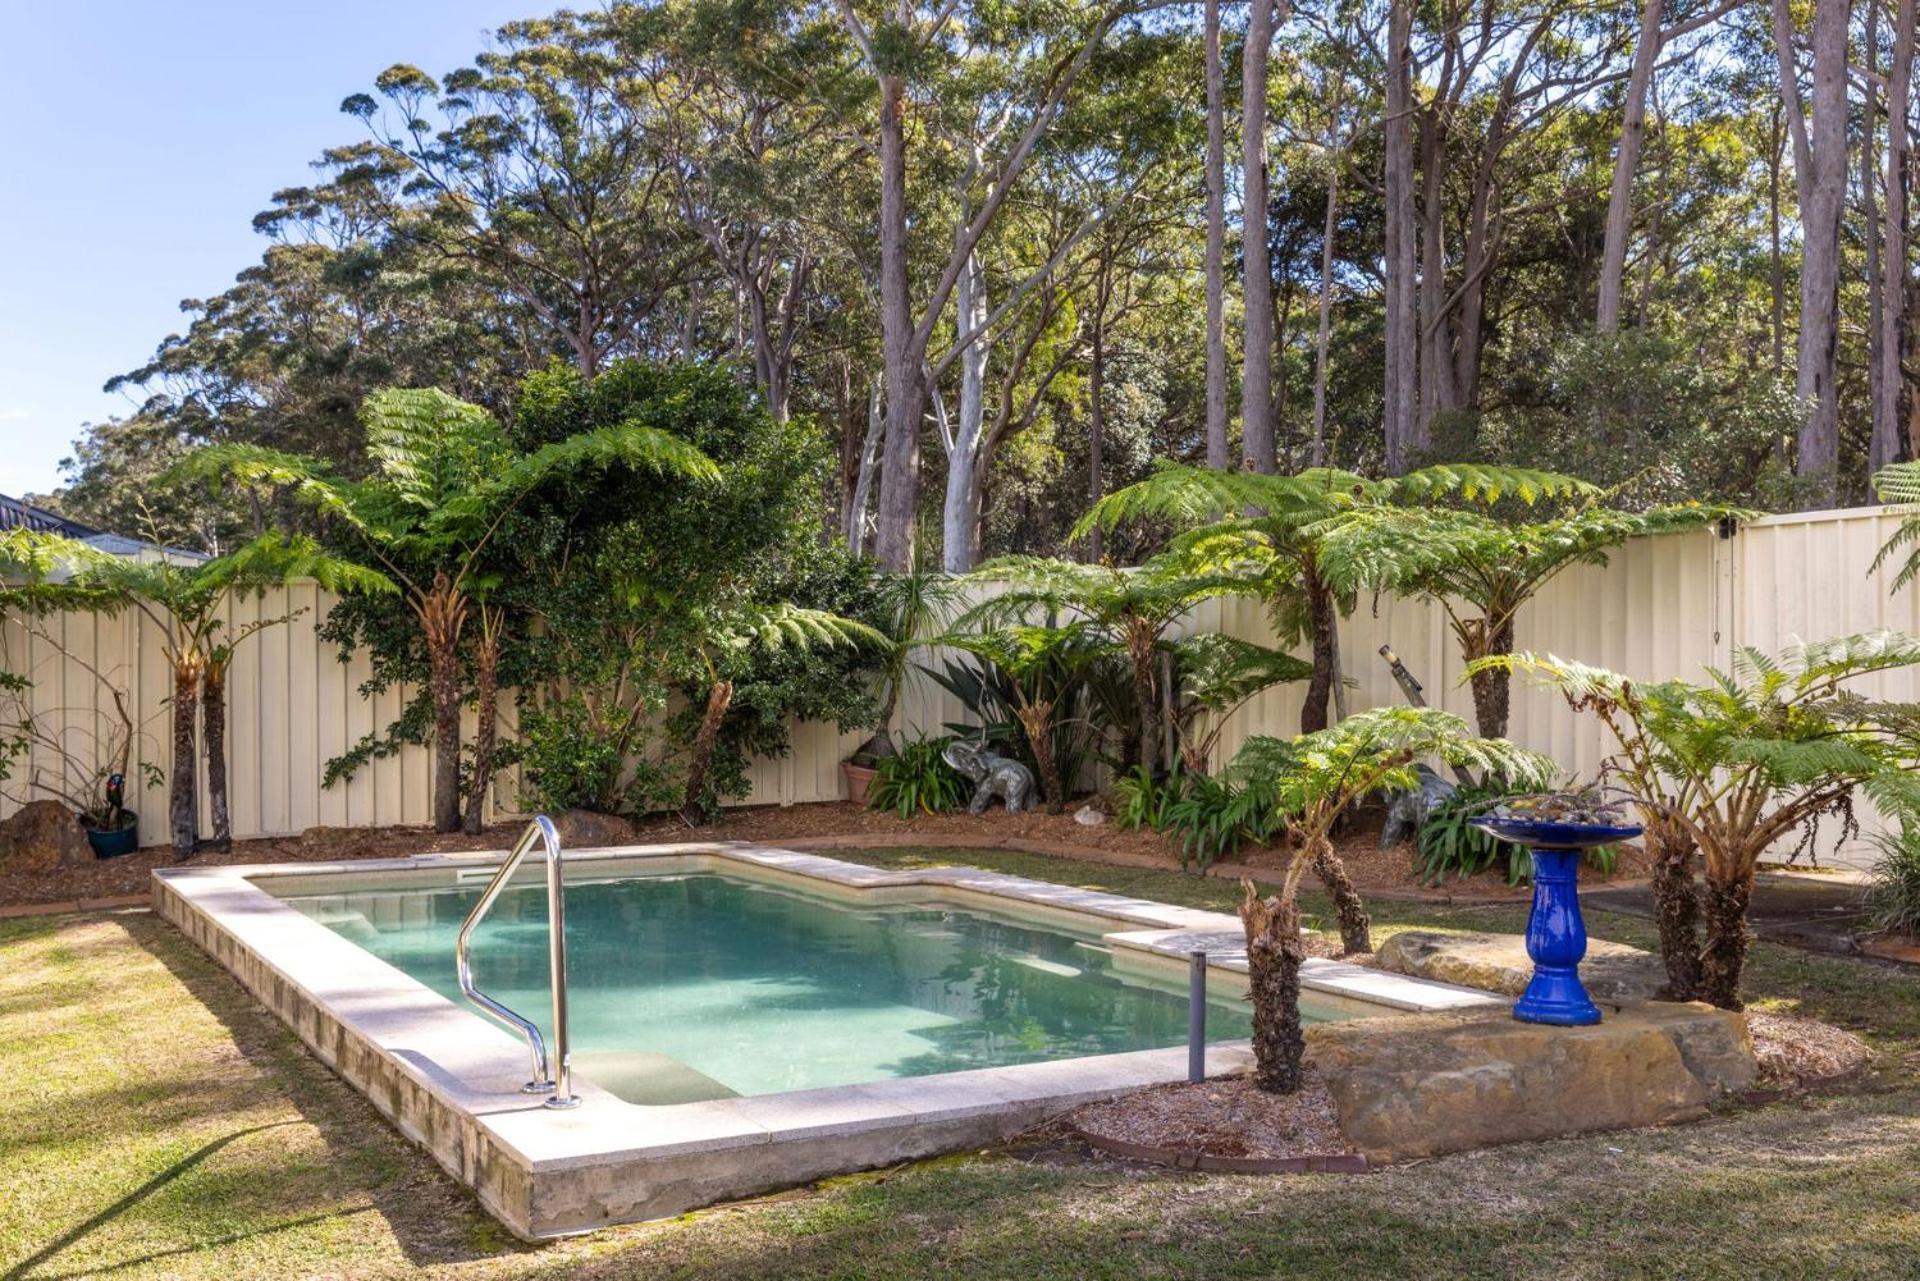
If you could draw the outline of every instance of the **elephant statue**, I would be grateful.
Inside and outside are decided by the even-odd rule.
[[[968,808],[971,814],[982,815],[995,795],[1001,798],[1008,813],[1020,813],[1029,809],[1034,783],[1031,771],[1019,762],[991,751],[985,741],[956,740],[943,749],[942,756],[946,763],[975,785],[975,791]]]

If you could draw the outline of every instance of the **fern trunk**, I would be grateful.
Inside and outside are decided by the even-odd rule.
[[[206,847],[219,853],[230,850],[232,842],[226,746],[227,712],[225,693],[226,665],[221,662],[209,662],[204,671],[202,681],[201,713],[209,796],[209,814],[212,832]]]
[[[1300,716],[1301,733],[1311,733],[1326,729],[1329,724],[1329,703],[1338,675],[1336,604],[1332,591],[1320,577],[1310,562],[1305,568],[1303,584],[1308,606],[1313,669]]]
[[[434,830],[442,834],[460,831],[462,824],[460,781],[461,743],[460,705],[461,693],[458,647],[467,609],[466,597],[456,589],[445,574],[439,574],[432,588],[415,605],[429,659],[435,729],[433,793]]]
[[[1476,672],[1470,679],[1478,731],[1483,738],[1506,738],[1510,712],[1510,673],[1503,668]],[[1510,615],[1497,626],[1490,626],[1487,619],[1476,620],[1474,628],[1462,637],[1463,658],[1469,663],[1487,657],[1513,653],[1514,626]]]
[[[1698,999],[1701,985],[1701,964],[1698,935],[1699,905],[1692,868],[1697,846],[1687,835],[1670,824],[1655,821],[1646,828],[1646,844],[1652,857],[1651,890],[1667,981],[1659,995],[1667,1000],[1688,1001]]]
[[[1153,668],[1155,654],[1154,635],[1145,624],[1138,624],[1128,632],[1128,647],[1132,668],[1132,685],[1139,718],[1138,759],[1151,775],[1158,761],[1159,722]]]
[[[1064,811],[1065,793],[1054,752],[1052,733],[1053,702],[1047,701],[1019,708],[1017,714],[1038,767],[1049,814],[1060,814]]]
[[[1728,879],[1718,878],[1708,873],[1703,908],[1706,941],[1700,956],[1700,979],[1699,998],[1721,1009],[1738,1010],[1745,1008],[1738,994],[1751,936],[1745,923],[1753,885],[1751,874]]]
[[[1243,897],[1239,910],[1246,936],[1249,971],[1249,992],[1253,1014],[1254,1080],[1260,1089],[1285,1095],[1299,1091],[1304,1079],[1304,1043],[1300,1006],[1300,970],[1305,957],[1297,902],[1277,896],[1259,897],[1251,881],[1242,881]]]
[[[1370,920],[1361,897],[1345,869],[1342,861],[1328,843],[1322,842],[1312,855],[1312,868],[1331,897],[1339,922],[1343,951],[1348,954],[1371,953]]]
[[[198,845],[196,745],[195,722],[199,699],[201,668],[196,658],[187,655],[174,663],[171,725],[172,737],[171,773],[169,780],[169,823],[174,858],[183,860],[194,855]]]

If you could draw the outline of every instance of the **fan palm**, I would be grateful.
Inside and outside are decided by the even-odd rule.
[[[385,576],[328,553],[313,538],[270,532],[225,555],[198,564],[167,559],[93,558],[72,580],[74,587],[94,592],[107,608],[132,607],[146,617],[161,635],[161,652],[172,674],[169,830],[175,857],[188,858],[198,848],[196,714],[203,722],[212,849],[226,850],[231,844],[225,736],[227,719],[226,680],[236,649],[255,634],[301,615],[300,609],[257,619],[228,632],[226,616],[228,603],[298,579],[309,579],[332,592],[391,592],[393,586]]]
[[[1301,1084],[1304,1048],[1299,1006],[1299,974],[1305,955],[1298,904],[1299,883],[1307,866],[1335,862],[1331,837],[1335,825],[1355,801],[1377,790],[1417,787],[1414,763],[1427,757],[1502,775],[1523,786],[1550,784],[1558,771],[1550,759],[1499,740],[1478,739],[1460,718],[1434,708],[1390,707],[1360,711],[1328,729],[1285,740],[1268,737],[1250,738],[1235,756],[1227,774],[1273,798],[1269,826],[1285,830],[1290,853],[1278,893],[1262,898],[1251,881],[1243,881],[1239,911],[1246,935],[1254,1021],[1255,1079],[1263,1089],[1280,1093],[1295,1092]],[[1334,890],[1337,906],[1344,895],[1352,904],[1341,912],[1343,940],[1348,950],[1370,950],[1366,919],[1352,885],[1342,876]],[[1349,935],[1349,917],[1358,917],[1359,936]]]
[[[491,766],[503,610],[488,601],[493,583],[482,565],[509,514],[537,487],[554,476],[621,467],[694,482],[719,474],[713,462],[689,443],[668,432],[634,422],[578,434],[528,453],[519,452],[487,411],[436,389],[390,389],[369,397],[363,410],[370,474],[364,481],[339,477],[324,462],[258,446],[225,444],[202,451],[185,465],[190,473],[286,493],[347,529],[405,598],[428,658],[435,726],[434,823],[439,832],[462,827],[460,776],[461,643],[469,619],[477,610],[480,638],[474,658],[480,700],[474,773],[464,825],[477,831]]]
[[[1777,841],[1792,838],[1800,849],[1812,844],[1821,815],[1836,815],[1851,829],[1851,797],[1859,790],[1883,809],[1904,815],[1920,814],[1920,742],[1911,731],[1920,720],[1920,705],[1871,701],[1848,688],[1848,682],[1876,672],[1920,666],[1920,639],[1904,632],[1877,631],[1790,646],[1777,658],[1750,647],[1738,651],[1731,672],[1708,668],[1706,682],[1637,683],[1617,673],[1548,655],[1526,653],[1485,658],[1476,666],[1522,672],[1564,695],[1574,709],[1594,715],[1608,728],[1620,748],[1607,767],[1634,794],[1656,862],[1655,889],[1670,995],[1736,1009],[1748,939],[1745,918],[1759,860]],[[1697,850],[1705,872],[1704,906],[1695,905],[1692,864]]]

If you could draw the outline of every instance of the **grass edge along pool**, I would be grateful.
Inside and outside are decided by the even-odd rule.
[[[464,1184],[514,1233],[529,1240],[680,1213],[694,1207],[845,1172],[998,1141],[1081,1103],[1185,1077],[1184,1046],[884,1080],[858,1085],[650,1107],[627,1104],[582,1076],[580,1109],[554,1113],[519,1091],[526,1070],[525,1045],[471,1009],[458,1006],[304,915],[276,896],[386,884],[417,886],[488,877],[498,853],[352,862],[156,869],[153,879],[156,910],[225,966],[298,1034],[316,1056],[364,1093],[378,1110]],[[872,901],[937,898],[1100,928],[1118,958],[1178,975],[1192,940],[1209,937],[1226,947],[1239,933],[1235,917],[962,868],[890,872],[813,855],[740,843],[687,844],[567,852],[571,876],[624,875],[641,869],[726,870]],[[1355,1015],[1442,1010],[1492,1002],[1481,994],[1334,962],[1308,961],[1302,985]],[[1250,1060],[1244,1045],[1214,1045],[1207,1053],[1210,1074],[1241,1070]],[[1244,964],[1223,949],[1211,974],[1221,992],[1244,990]]]

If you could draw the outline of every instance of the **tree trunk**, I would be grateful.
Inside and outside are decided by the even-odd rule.
[[[1699,904],[1692,873],[1696,846],[1689,836],[1674,824],[1657,821],[1647,824],[1645,842],[1652,859],[1651,889],[1663,960],[1668,978],[1659,996],[1672,1001],[1698,1000],[1701,976],[1698,930]]]
[[[230,850],[232,842],[226,748],[227,711],[225,693],[227,667],[224,662],[209,661],[202,674],[201,714],[209,796],[209,812],[212,834],[206,847],[218,853]]]
[[[730,706],[734,691],[733,682],[720,679],[710,688],[707,705],[690,750],[682,815],[690,824],[703,825],[711,818],[712,807],[707,804],[706,792],[712,760],[723,720]]]
[[[1127,632],[1127,643],[1132,669],[1133,693],[1139,715],[1139,761],[1151,776],[1157,766],[1160,729],[1158,714],[1159,708],[1154,679],[1155,638],[1150,628],[1136,621]]]
[[[202,669],[198,655],[186,655],[175,661],[172,704],[172,755],[169,782],[169,817],[172,848],[175,858],[184,860],[192,856],[198,847],[197,813],[196,724]]]
[[[1699,998],[1721,1009],[1738,1010],[1744,1008],[1739,995],[1740,982],[1750,939],[1746,919],[1753,881],[1751,873],[1731,880],[1718,879],[1708,872],[1704,903],[1705,943],[1701,953]]]
[[[1415,289],[1411,56],[1412,0],[1393,0],[1390,7],[1384,156],[1385,230],[1385,338],[1384,423],[1386,468],[1393,475],[1406,473],[1421,445],[1416,439],[1417,355]]]
[[[1312,869],[1332,899],[1339,924],[1344,954],[1362,954],[1371,952],[1370,917],[1365,910],[1363,900],[1344,867],[1344,863],[1328,844],[1323,843],[1313,854]]]
[[[1264,1091],[1282,1094],[1296,1093],[1303,1083],[1305,1042],[1301,1023],[1299,974],[1305,955],[1297,903],[1274,896],[1260,898],[1251,880],[1242,880],[1243,898],[1238,911],[1246,934],[1250,994],[1253,1016],[1254,1081]]]
[[[849,504],[846,537],[850,551],[857,556],[866,550],[866,520],[871,497],[872,479],[877,466],[884,435],[884,419],[882,411],[882,377],[876,373],[870,384],[866,432],[862,443]]]
[[[1313,670],[1300,713],[1300,733],[1311,733],[1326,729],[1329,725],[1328,706],[1338,674],[1336,617],[1337,607],[1332,591],[1321,579],[1314,565],[1309,560],[1302,569],[1302,589],[1308,606]]]
[[[1092,325],[1088,391],[1089,403],[1089,426],[1088,503],[1090,508],[1103,497],[1104,443],[1105,322],[1103,295],[1097,303]],[[1101,530],[1096,525],[1089,534],[1086,545],[1087,561],[1096,565],[1101,561],[1104,549]]]
[[[1204,0],[1207,121],[1206,168],[1207,224],[1205,259],[1206,323],[1206,372],[1205,395],[1206,451],[1207,465],[1220,470],[1229,466],[1224,318],[1224,257],[1225,249],[1224,72],[1221,47],[1220,0]]]
[[[1631,231],[1633,190],[1645,122],[1646,104],[1654,70],[1661,48],[1662,0],[1645,0],[1632,68],[1625,92],[1622,128],[1613,173],[1607,213],[1597,312],[1597,328],[1604,333],[1615,332],[1619,326],[1627,254]]]
[[[484,828],[485,807],[494,772],[493,758],[497,741],[498,668],[500,653],[499,616],[488,618],[483,606],[482,637],[475,656],[475,676],[477,700],[477,716],[473,766],[466,804],[463,827],[468,834],[479,834]]]
[[[1915,0],[1899,0],[1895,16],[1894,52],[1888,80],[1887,116],[1889,123],[1885,169],[1880,336],[1876,359],[1881,371],[1875,390],[1871,463],[1875,471],[1898,459],[1905,432],[1901,412],[1905,378],[1902,356],[1907,346],[1906,277],[1910,138],[1907,128],[1915,47]]]
[[[1502,669],[1476,672],[1470,679],[1478,732],[1484,738],[1505,738],[1508,729],[1510,710],[1510,673]],[[1486,657],[1511,653],[1514,639],[1514,624],[1510,616],[1495,628],[1487,618],[1472,620],[1462,638],[1463,659],[1469,663]]]
[[[904,78],[895,73],[878,76],[880,93],[879,148],[881,189],[880,214],[881,299],[886,401],[885,430],[875,553],[881,565],[900,572],[912,568],[919,493],[920,428],[925,392],[909,292]]]
[[[1867,0],[1864,25],[1862,78],[1864,82],[1859,175],[1868,305],[1869,476],[1882,464],[1874,460],[1885,449],[1890,461],[1897,446],[1891,424],[1882,424],[1880,387],[1884,370],[1881,354],[1883,334],[1884,279],[1881,267],[1882,238],[1878,233],[1880,218],[1875,189],[1878,179],[1874,154],[1879,107],[1877,92],[1880,0]]]
[[[433,796],[434,831],[447,834],[462,829],[460,778],[461,752],[461,687],[458,648],[466,613],[466,600],[442,573],[417,607],[430,664],[430,690],[433,703],[435,730]]]
[[[1243,336],[1242,439],[1244,462],[1253,471],[1270,474],[1277,468],[1272,397],[1273,326],[1272,285],[1267,236],[1268,192],[1267,176],[1268,64],[1274,21],[1274,0],[1252,0],[1243,57],[1242,149],[1243,153]]]
[[[1776,100],[1772,110],[1769,163],[1769,258],[1770,326],[1772,345],[1772,369],[1777,378],[1785,373],[1785,297],[1782,201],[1782,172],[1786,142],[1782,118],[1783,106]]]
[[[1851,1],[1835,0],[1815,7],[1812,34],[1814,65],[1811,123],[1802,113],[1791,47],[1791,22],[1784,0],[1775,0],[1775,26],[1784,98],[1790,123],[1795,125],[1798,190],[1803,237],[1796,391],[1809,408],[1798,439],[1797,460],[1806,505],[1827,506],[1835,498],[1838,460],[1837,358],[1840,242],[1846,172],[1847,60]]]
[[[1339,199],[1340,153],[1337,149],[1329,152],[1328,195],[1325,209],[1320,270],[1317,325],[1316,333],[1312,416],[1309,464],[1316,468],[1326,466],[1327,388],[1329,372],[1334,245]]]
[[[943,568],[950,573],[966,573],[974,567],[980,514],[980,453],[984,445],[985,382],[990,348],[989,335],[983,331],[960,353],[961,385],[959,411],[949,455],[943,517]],[[972,332],[984,324],[989,314],[984,275],[976,255],[968,256],[955,287],[956,325],[959,334]]]

